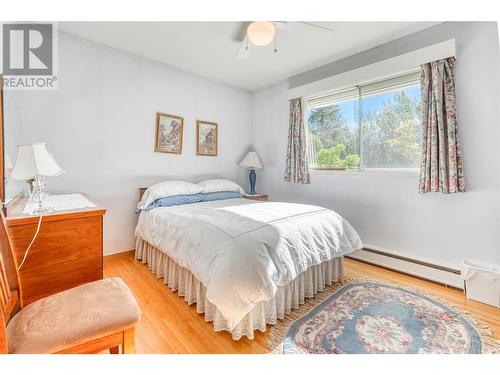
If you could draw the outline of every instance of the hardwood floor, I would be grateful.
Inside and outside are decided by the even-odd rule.
[[[142,310],[142,319],[136,327],[136,353],[265,353],[269,330],[265,333],[256,332],[254,340],[242,339],[235,342],[227,332],[214,332],[212,324],[205,322],[203,315],[196,314],[195,305],[189,306],[182,298],[165,286],[162,279],[157,279],[149,270],[147,266],[134,259],[132,251],[104,257],[104,271],[105,277],[119,276],[123,279],[135,295]],[[478,318],[490,326],[496,338],[500,340],[500,309],[484,304],[466,299],[463,293],[456,290],[350,259],[346,259],[345,276],[356,278],[365,277],[398,284],[422,290],[474,314]]]

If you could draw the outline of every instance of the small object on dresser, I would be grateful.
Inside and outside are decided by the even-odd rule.
[[[49,207],[53,211],[52,213],[56,211],[73,210],[96,207],[97,206],[81,194],[76,194],[71,194],[49,195],[46,199],[42,204],[42,209]],[[29,214],[37,209],[38,202],[33,202],[27,201],[25,205],[23,210],[23,214]]]
[[[252,200],[261,201],[268,201],[268,195],[266,194],[245,194],[244,193],[243,198]]]

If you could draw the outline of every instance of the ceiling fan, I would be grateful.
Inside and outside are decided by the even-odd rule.
[[[253,22],[243,22],[239,32],[236,37],[236,40],[241,42],[241,45],[236,56],[238,58],[245,58],[249,56],[253,47],[256,46],[260,47],[269,45],[270,43],[274,41],[274,52],[278,53],[277,44],[277,37],[278,31],[286,31],[289,23],[285,21],[255,21]],[[298,21],[294,23],[329,32],[333,31],[331,28],[313,23],[309,22]]]

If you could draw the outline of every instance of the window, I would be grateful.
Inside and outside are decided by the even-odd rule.
[[[308,133],[308,150],[311,169],[417,169],[420,162],[420,135],[421,131],[420,114],[420,84],[419,73],[412,73],[341,91],[306,99],[306,115]]]

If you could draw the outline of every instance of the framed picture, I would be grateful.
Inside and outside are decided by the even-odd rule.
[[[197,120],[197,136],[196,143],[197,141],[196,153],[197,155],[210,156],[217,156],[218,148],[218,124],[216,123],[208,122],[200,120]]]
[[[157,113],[156,122],[155,152],[169,153],[178,154],[182,154],[183,128],[183,118],[176,116],[161,113]]]

